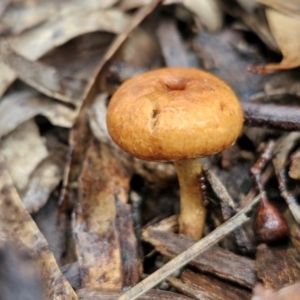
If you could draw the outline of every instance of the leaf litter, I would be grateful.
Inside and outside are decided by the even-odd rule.
[[[232,1],[225,3],[214,1],[155,1],[135,0],[41,1],[11,0],[0,4],[0,94],[1,212],[1,229],[0,258],[10,271],[0,271],[0,278],[10,278],[9,286],[24,284],[35,297],[49,299],[133,299],[139,295],[141,299],[281,299],[296,297],[299,281],[299,219],[298,158],[300,121],[298,117],[299,42],[297,38],[300,16],[297,1]],[[106,127],[106,108],[111,96],[122,82],[137,74],[153,69],[178,65],[205,69],[223,79],[234,89],[241,101],[245,115],[245,129],[234,146],[220,154],[204,159],[207,179],[200,184],[205,187],[210,211],[205,231],[206,239],[198,243],[178,234],[179,191],[172,164],[141,161],[126,154],[111,140]],[[270,245],[258,239],[253,230],[264,225],[251,215],[243,215],[243,209],[249,210],[258,200],[258,193],[266,193],[269,201],[286,221],[291,235]],[[251,179],[250,168],[259,162],[270,139],[275,143],[274,153],[262,168],[257,184]],[[28,281],[12,271],[27,265],[29,260]],[[0,284],[1,293],[8,299],[14,295]],[[212,248],[197,256],[206,248],[208,239]],[[267,217],[268,211],[261,210],[260,215]]]

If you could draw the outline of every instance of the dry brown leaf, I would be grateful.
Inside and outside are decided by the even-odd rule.
[[[0,58],[0,68],[1,72],[0,83],[0,97],[4,94],[7,89],[14,81],[17,78],[15,72],[1,60],[1,56]]]
[[[44,2],[42,3],[38,3],[35,5],[21,5],[17,6],[11,5],[7,10],[0,21],[0,33],[18,34],[23,31],[37,25],[48,18],[52,15],[57,12],[59,8],[56,2]]]
[[[38,115],[45,115],[53,125],[69,128],[72,126],[76,112],[75,110],[49,98],[30,90],[22,90],[22,91],[10,93],[1,100],[0,101],[0,140],[5,135],[13,131],[16,127]]]
[[[2,0],[2,2],[0,4],[0,21],[2,18],[4,13],[9,5],[11,0]]]
[[[299,180],[300,178],[300,149],[298,149],[291,155],[290,160],[291,162],[289,172],[289,176],[294,179]]]
[[[101,8],[96,8],[93,6],[87,6],[84,4],[80,9],[72,14],[62,16],[58,15],[44,24],[25,33],[15,38],[12,42],[12,46],[16,52],[30,60],[35,60],[55,47],[62,45],[67,41],[75,37],[89,32],[98,31],[105,31],[118,34],[128,25],[129,20],[129,16],[116,9],[110,9],[104,10]],[[58,32],[61,34],[54,34]]]
[[[152,0],[120,0],[118,5],[121,9],[125,11],[137,8],[143,6],[148,5],[150,4]]]
[[[249,13],[252,13],[258,6],[258,4],[254,1],[256,0],[237,0],[237,1],[242,8]]]
[[[107,290],[121,290],[123,283],[122,263],[120,242],[116,225],[116,201],[127,203],[129,187],[129,178],[124,171],[116,158],[112,156],[109,148],[94,141],[88,150],[87,154],[79,180],[79,202],[77,208],[77,214],[74,223],[74,233],[76,237],[76,245],[83,287],[92,287]]]
[[[266,14],[270,29],[273,36],[276,42],[282,53],[283,57],[282,61],[279,63],[273,63],[265,65],[259,66],[250,66],[249,69],[252,72],[259,74],[266,74],[275,72],[280,70],[291,69],[300,66],[300,41],[299,37],[300,27],[300,19],[298,19],[271,8],[266,8]]]
[[[78,299],[70,285],[60,271],[53,255],[49,250],[48,245],[45,239],[30,216],[24,208],[7,170],[6,169],[3,157],[0,155],[0,224],[0,242],[2,245],[13,240],[20,248],[31,252],[35,258],[39,267],[41,276],[43,281],[46,295],[45,299],[68,300],[73,300]]]
[[[48,153],[44,141],[41,137],[37,126],[32,119],[21,125],[3,139],[0,145],[0,151],[5,159],[7,168],[17,190],[20,192],[24,191],[28,183],[30,175],[41,161],[47,157]]]
[[[40,163],[31,175],[25,191],[22,196],[22,201],[25,207],[30,214],[37,212],[39,209],[45,205],[49,197],[52,192],[58,185],[62,179],[64,163],[63,162],[63,157],[59,157],[58,152],[49,156]]]
[[[288,15],[290,15],[297,18],[300,18],[300,1],[298,0],[255,0],[256,2],[267,6],[275,9],[279,11]]]
[[[14,52],[8,43],[4,42],[0,43],[0,55],[3,62],[13,70],[21,80],[42,93],[50,97],[74,104],[75,105],[79,102],[85,86],[87,82],[71,77],[65,78],[63,75],[59,74],[58,70],[53,67],[45,65],[44,63],[30,61]]]
[[[222,26],[223,22],[223,14],[219,4],[217,0],[197,0],[199,1],[191,0],[164,0],[164,5],[175,4],[181,4],[185,6],[189,10],[195,14],[199,19],[201,24],[210,31],[215,31],[219,30]]]
[[[129,16],[116,9],[110,9],[104,10],[101,8],[96,10],[94,6],[88,6],[84,5],[84,7],[70,15],[58,15],[51,19],[47,22],[31,30],[27,31],[23,34],[15,38],[11,41],[11,45],[15,52],[20,55],[29,60],[36,60],[55,47],[59,46],[71,39],[82,34],[95,31],[106,31],[114,33],[120,33],[129,21]],[[0,96],[4,93],[7,88],[17,76],[13,70],[7,71],[7,69],[5,74],[0,80]],[[98,6],[102,7],[99,3]],[[61,34],[56,34],[58,32]]]
[[[115,4],[118,0],[104,0],[100,1],[94,0],[87,0],[83,2],[80,0],[69,1],[67,0],[62,0],[60,1],[37,1],[37,3],[30,3],[30,5],[26,5],[24,2],[17,5],[11,5],[6,12],[3,17],[0,21],[0,33],[4,32],[6,33],[17,34],[23,31],[39,24],[56,14],[60,14],[63,12],[72,12],[85,6],[89,6],[93,5],[97,7],[107,8]]]

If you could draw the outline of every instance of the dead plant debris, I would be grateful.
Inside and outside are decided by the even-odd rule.
[[[299,52],[300,10],[299,0],[234,0],[230,1],[152,0],[43,0],[1,0],[0,5],[0,261],[0,293],[3,300],[17,299],[26,293],[30,299],[170,299],[214,299],[290,300],[299,298],[300,272],[300,191],[299,187],[300,127],[300,56]],[[199,188],[203,189],[208,213],[205,224],[204,238],[198,242],[178,233],[179,189],[173,163],[141,161],[123,152],[111,139],[106,126],[107,106],[112,96],[121,84],[137,74],[159,68],[176,66],[203,69],[219,77],[232,87],[241,102],[245,120],[244,127],[237,142],[224,152],[202,159],[204,173],[198,178]]]

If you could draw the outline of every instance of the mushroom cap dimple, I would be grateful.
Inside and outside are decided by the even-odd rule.
[[[243,114],[241,106],[235,94],[229,86],[220,79],[209,73],[200,70],[189,68],[165,68],[151,71],[135,76],[122,84],[110,100],[107,115],[107,124],[109,133],[114,141],[126,152],[138,158],[149,161],[173,161],[191,158],[201,157],[218,153],[233,144],[241,132],[243,124]]]

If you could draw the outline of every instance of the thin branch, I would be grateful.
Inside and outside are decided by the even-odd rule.
[[[212,232],[185,251],[180,254],[166,264],[161,268],[155,272],[139,283],[131,289],[124,293],[118,300],[131,300],[135,299],[149,290],[155,286],[160,282],[180,268],[187,264],[193,259],[213,245],[221,239],[227,234],[250,219],[246,215],[259,200],[261,196],[259,195],[248,205],[233,217],[217,228]]]

